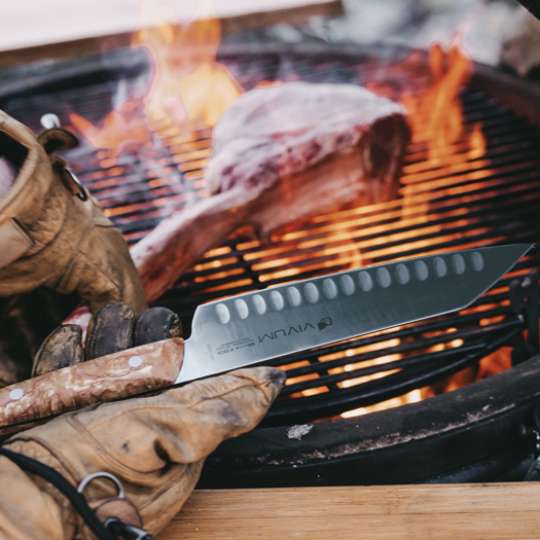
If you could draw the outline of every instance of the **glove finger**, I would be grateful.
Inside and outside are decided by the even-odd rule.
[[[156,397],[156,405],[161,405],[168,415],[163,418],[158,408],[152,421],[160,423],[164,429],[165,437],[160,437],[158,443],[172,462],[192,463],[203,459],[209,454],[224,440],[241,435],[255,428],[265,415],[281,389],[285,380],[285,373],[272,367],[258,367],[239,370],[223,375],[194,382],[182,387],[172,389]]]
[[[154,307],[145,310],[139,317],[136,323],[134,333],[134,345],[137,346],[174,337],[182,337],[182,326],[178,315],[171,310],[163,307]]]
[[[200,381],[147,398],[139,398],[104,404],[61,416],[11,439],[9,444],[28,446],[34,442],[41,460],[54,458],[77,482],[90,472],[105,470],[117,476],[125,487],[126,496],[139,511],[146,527],[153,532],[159,531],[180,508],[197,482],[204,460],[224,439],[238,435],[255,427],[262,418],[283,385],[285,374],[273,368],[260,367],[241,370],[217,377]],[[94,501],[111,497],[111,485],[94,482],[86,492],[88,499]]]
[[[138,474],[161,471],[173,464],[189,464],[202,460],[224,440],[251,430],[260,422],[283,385],[284,374],[275,368],[259,367],[238,371],[217,377],[199,381],[153,396],[103,404],[96,408],[67,415],[66,419],[73,418],[72,425],[84,427],[77,437],[78,445],[98,446],[112,458]],[[84,441],[90,435],[93,441]],[[54,421],[48,425],[53,429]],[[72,451],[65,447],[64,452]]]
[[[88,360],[127,349],[133,346],[133,336],[136,316],[133,310],[128,305],[121,303],[111,303],[99,309],[92,319],[89,325],[85,347],[86,355],[86,359]]]
[[[279,392],[285,380],[285,374],[277,369],[261,367],[236,371],[226,375],[192,383],[182,388],[167,391],[165,398],[179,403],[178,412],[182,411],[182,417],[177,420],[175,437],[165,439],[154,437],[155,446],[154,455],[163,460],[166,464],[157,477],[162,483],[166,482],[168,489],[163,490],[149,503],[139,509],[146,528],[155,534],[161,531],[180,510],[197,483],[206,457],[225,439],[239,435],[254,428],[260,421]],[[176,465],[171,467],[167,466],[172,463]]]
[[[37,376],[84,361],[84,352],[82,344],[82,329],[77,325],[64,325],[55,329],[46,338],[35,356],[32,372],[32,376]]]

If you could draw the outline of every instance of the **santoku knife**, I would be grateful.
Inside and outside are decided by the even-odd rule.
[[[317,278],[294,282],[205,304],[197,308],[193,320],[191,337],[185,341],[177,338],[141,346],[55,371],[0,390],[0,428],[34,420],[102,401],[123,398],[252,365],[292,353],[462,309],[471,304],[532,248],[531,244],[513,244],[435,255],[337,273]]]

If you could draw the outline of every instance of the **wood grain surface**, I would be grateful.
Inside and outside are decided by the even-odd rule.
[[[373,486],[253,489],[247,490],[199,490],[194,492],[182,511],[162,534],[158,536],[158,540],[197,540],[201,539],[228,540],[306,539],[315,540],[339,539],[344,540],[367,539],[478,540],[505,539],[520,540],[540,538],[540,483],[525,483],[382,486]]]

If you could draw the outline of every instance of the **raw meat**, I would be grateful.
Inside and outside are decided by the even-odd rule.
[[[351,152],[362,142],[364,180],[367,184],[372,177],[379,189],[380,185],[393,183],[394,178],[389,178],[384,173],[393,150],[403,151],[402,141],[393,141],[394,134],[402,135],[404,109],[400,105],[355,85],[337,84],[314,84],[294,82],[254,90],[245,94],[225,113],[213,132],[214,155],[208,166],[206,177],[212,191],[227,191],[237,186],[249,189],[254,186],[268,188],[279,179],[291,177],[328,157],[337,157]],[[393,116],[394,122],[379,141],[371,139],[375,122]],[[385,142],[384,136],[390,137]]]
[[[315,214],[336,209],[354,201],[366,203],[381,202],[395,196],[402,157],[410,136],[403,109],[400,105],[358,86],[334,84],[313,84],[294,82],[254,90],[243,95],[224,115],[214,130],[214,152],[206,171],[206,179],[215,195],[167,218],[131,250],[150,301],[154,300],[174,284],[178,277],[211,247],[220,242],[239,225],[252,223],[261,235],[266,235],[278,227],[305,219]]]

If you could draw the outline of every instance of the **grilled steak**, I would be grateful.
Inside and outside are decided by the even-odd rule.
[[[409,140],[409,131],[402,106],[357,86],[332,84],[311,84],[294,82],[254,90],[243,95],[224,115],[214,131],[214,152],[206,171],[206,179],[214,195],[179,211],[167,218],[133,248],[131,252],[140,273],[149,301],[153,301],[171,287],[183,272],[196,262],[209,248],[220,242],[240,225],[251,224],[264,236],[279,227],[303,220],[315,214],[336,209],[353,202],[371,203],[386,200],[395,194],[402,155]]]

